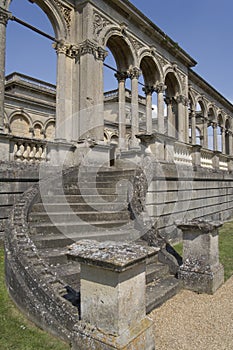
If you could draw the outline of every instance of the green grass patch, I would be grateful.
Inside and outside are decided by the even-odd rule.
[[[220,228],[219,233],[219,257],[220,261],[224,267],[224,274],[225,280],[229,279],[233,274],[233,221],[231,221],[226,223]],[[175,245],[173,247],[182,257],[183,244],[179,243]]]
[[[4,250],[3,245],[0,240],[0,350],[67,350],[71,348],[65,343],[45,332],[36,327],[26,319],[22,313],[16,308],[14,304],[9,297],[5,286],[4,273]]]

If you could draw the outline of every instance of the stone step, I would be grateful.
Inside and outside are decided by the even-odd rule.
[[[69,262],[68,261],[66,254],[67,248],[66,246],[64,247],[56,247],[48,248],[38,248],[38,253],[41,258],[47,263],[51,266],[55,266],[57,265],[62,266],[60,265],[65,265]]]
[[[61,194],[70,195],[80,195],[84,196],[89,195],[100,195],[98,196],[107,195],[125,195],[125,198],[127,198],[127,191],[124,189],[112,187],[110,188],[98,188],[98,190],[94,191],[93,188],[86,188],[80,189],[79,187],[75,186],[71,187],[71,186],[67,187],[59,188],[55,188],[49,192],[52,194],[57,195],[63,195]]]
[[[66,195],[62,194],[60,195],[56,195],[50,194],[52,195],[43,195],[41,201],[41,202],[46,203],[60,203],[64,204],[71,203],[99,203],[106,202],[106,204],[111,203],[126,203],[126,198],[125,194],[121,195],[120,194],[106,195],[100,195],[88,194],[90,195],[85,194],[85,196],[75,194],[71,195]]]
[[[169,269],[168,265],[156,262],[157,263],[147,264],[146,269],[146,284],[148,284],[157,280],[164,278],[169,275]]]
[[[79,240],[86,239],[91,239],[99,241],[133,241],[137,240],[140,233],[134,229],[130,231],[104,231],[96,233],[97,232],[82,232],[82,234],[75,233],[66,235],[62,234],[46,235],[41,234],[35,235],[32,239],[37,248],[41,249],[43,248],[47,249],[48,248],[62,248],[66,247],[75,242]]]
[[[180,284],[179,280],[177,279],[173,276],[167,276],[169,277],[163,279],[152,282],[146,286],[146,310],[147,314],[151,312],[154,309],[160,306],[166,301],[172,297],[177,294],[181,287]]]
[[[124,210],[122,209],[127,209],[128,205],[125,201],[125,203],[105,203],[107,202],[101,203],[88,202],[84,203],[58,203],[54,202],[56,203],[42,203],[34,204],[32,208],[31,212],[41,213],[45,212],[50,213],[66,213],[68,212],[73,213],[89,211],[90,212],[95,211],[99,212],[100,211],[111,211],[118,212]]]
[[[58,224],[68,222],[74,222],[80,219],[86,222],[93,222],[106,221],[110,223],[112,221],[121,220],[126,221],[130,220],[130,213],[125,210],[120,212],[110,211],[105,212],[101,211],[90,211],[86,212],[82,211],[73,213],[71,212],[54,212],[50,213],[44,212],[30,212],[28,221],[31,223],[51,223]]]
[[[63,265],[58,264],[55,266],[51,266],[50,268],[51,272],[52,272],[68,286],[72,288],[77,291],[81,290],[80,289],[80,264],[76,262],[68,262],[67,264]]]
[[[128,185],[128,181],[126,179],[118,180],[112,181],[114,180],[104,181],[94,181],[91,178],[92,182],[87,179],[76,182],[71,182],[71,181],[63,183],[61,187],[61,184],[56,184],[60,189],[60,187],[67,188],[76,186],[82,189],[87,188],[98,188],[96,189],[103,188],[124,188],[124,190],[126,190]]]
[[[93,233],[99,233],[103,231],[110,232],[115,228],[115,231],[130,230],[132,229],[132,224],[125,220],[98,221],[93,221],[85,222],[81,220],[77,220],[74,222],[65,222],[54,225],[53,223],[30,223],[30,230],[31,234],[41,234],[46,235],[55,234],[59,234],[61,233],[65,235],[70,234],[75,234],[73,233],[79,234],[87,232]]]

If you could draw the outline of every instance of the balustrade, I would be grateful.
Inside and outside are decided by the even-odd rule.
[[[175,143],[174,148],[174,159],[175,163],[177,163],[192,166],[193,162],[192,161],[192,147],[186,144],[179,143]]]
[[[206,149],[202,149],[201,152],[201,167],[213,169],[214,168],[213,163],[213,157],[214,155],[212,151]]]
[[[13,141],[13,152],[12,156],[13,160],[17,161],[18,162],[26,162],[35,163],[44,162],[47,160],[46,149],[46,144],[31,141],[27,140],[19,140],[17,141]]]

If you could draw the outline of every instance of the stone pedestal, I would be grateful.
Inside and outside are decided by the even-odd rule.
[[[218,233],[218,228],[223,224],[219,222],[211,222],[203,220],[194,220],[183,223],[177,223],[177,225],[183,232],[183,263],[178,273],[178,278],[183,282],[183,287],[198,292],[212,294],[224,283],[224,271],[223,267],[219,262]]]
[[[101,243],[96,241],[84,240],[72,245],[68,255],[69,258],[79,261],[81,265],[81,285],[80,289],[81,299],[81,321],[95,329],[89,332],[88,327],[84,330],[79,327],[78,331],[84,335],[81,344],[77,340],[75,349],[96,349],[101,350],[120,349],[131,350],[129,349],[151,350],[155,349],[153,331],[153,322],[146,316],[145,293],[145,279],[146,257],[149,255],[147,249],[139,245],[119,242],[107,242]]]
[[[73,160],[74,156],[75,146],[71,143],[64,141],[55,141],[53,142],[48,142],[47,145],[47,149],[48,161],[49,161],[51,165],[60,166],[69,166],[73,165]]]

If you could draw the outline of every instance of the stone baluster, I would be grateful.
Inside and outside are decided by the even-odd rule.
[[[115,74],[115,76],[118,81],[118,101],[119,109],[118,113],[119,133],[119,144],[118,146],[120,150],[125,150],[126,148],[126,125],[125,96],[125,82],[128,76],[127,72],[119,72]]]
[[[4,105],[5,85],[5,55],[6,35],[6,28],[8,20],[11,16],[10,12],[9,12],[4,9],[0,7],[0,132],[4,132]]]
[[[129,71],[129,76],[131,80],[131,147],[133,148],[138,147],[138,140],[136,137],[139,131],[139,115],[138,94],[138,79],[141,73],[140,68],[139,70],[136,66]]]
[[[167,87],[167,86],[162,83],[158,83],[160,84],[157,84],[155,90],[157,93],[157,110],[158,128],[158,132],[162,134],[166,133],[165,132],[164,113],[164,93]]]

